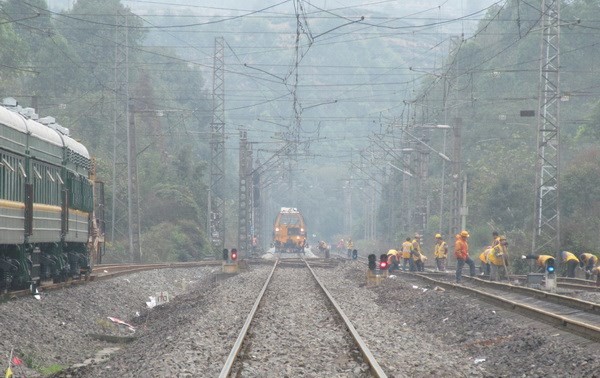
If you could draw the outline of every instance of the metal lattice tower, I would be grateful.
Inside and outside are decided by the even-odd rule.
[[[214,245],[220,249],[224,249],[225,241],[224,207],[225,173],[225,117],[224,106],[225,94],[224,71],[224,53],[225,43],[223,37],[216,37],[215,42],[213,76],[212,109],[212,115],[210,145],[211,154],[210,157],[210,182],[208,199],[209,231]]]
[[[252,151],[248,142],[246,130],[240,130],[239,159],[239,180],[238,215],[238,246],[241,256],[247,257],[251,248],[251,227],[252,207],[253,209],[252,200],[253,191],[252,188]]]
[[[463,185],[462,162],[462,118],[455,118],[453,124],[453,145],[451,179],[451,214],[449,235],[453,236],[460,232],[462,227],[461,222],[462,187]]]
[[[532,246],[532,254],[558,251],[560,245],[559,200],[559,176],[560,154],[559,144],[560,86],[560,77],[559,73],[560,63],[559,39],[560,35],[560,0],[542,0],[542,34],[540,54],[540,66],[539,101],[537,123],[537,161],[536,168],[534,228]]]
[[[110,238],[113,243],[118,240],[125,237],[128,232],[129,225],[127,221],[129,215],[127,187],[121,185],[127,181],[128,166],[127,161],[128,154],[127,135],[129,124],[129,92],[128,37],[127,16],[117,12],[115,26],[114,79],[114,105],[113,128],[113,158],[111,217],[111,229]]]

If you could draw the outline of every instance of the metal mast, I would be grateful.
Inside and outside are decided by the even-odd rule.
[[[560,0],[542,0],[542,33],[540,55],[539,101],[537,123],[537,155],[535,189],[535,220],[532,245],[532,253],[558,251],[560,244],[559,202],[559,170],[560,160],[559,139],[560,83],[559,77],[560,59],[559,44],[560,28],[559,24],[560,14]]]
[[[141,263],[141,255],[139,205],[138,176],[137,171],[137,149],[135,124],[134,105],[130,104],[129,124],[127,130],[127,140],[128,148],[127,159],[128,187],[127,191],[128,195],[128,202],[129,246],[132,259],[134,263]]]
[[[115,26],[114,97],[113,136],[113,160],[111,218],[111,231],[110,238],[113,243],[124,236],[129,227],[127,220],[129,216],[128,195],[121,184],[127,179],[128,167],[128,141],[127,136],[129,125],[129,99],[128,40],[128,16],[117,12]],[[133,250],[129,251],[133,261]],[[127,208],[127,213],[121,210]]]
[[[462,42],[462,38],[457,36],[452,36],[450,40],[450,64],[445,81],[447,85],[445,89],[445,98],[444,107],[446,113],[449,102],[454,108],[454,115],[452,133],[452,152],[450,190],[450,218],[449,237],[452,237],[461,231],[461,206],[462,200],[461,196],[462,183],[463,179],[462,170],[462,118],[458,117],[458,100],[459,96],[458,91],[458,52]]]
[[[215,42],[213,76],[212,109],[212,115],[210,145],[211,152],[210,159],[210,183],[208,197],[209,234],[211,237],[214,245],[220,249],[223,249],[225,244],[224,205],[225,173],[225,124],[224,103],[225,95],[224,72],[224,51],[225,43],[223,37],[216,37]]]

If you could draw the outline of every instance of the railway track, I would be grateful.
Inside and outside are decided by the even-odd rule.
[[[521,313],[534,319],[543,321],[561,329],[595,341],[600,341],[600,305],[595,303],[580,300],[562,295],[554,294],[539,290],[496,282],[485,281],[478,278],[462,277],[468,279],[469,285],[458,285],[448,281],[448,275],[440,278],[440,274],[420,273],[407,273],[413,276],[418,277],[432,284],[449,289],[453,289],[495,304],[515,312]],[[432,279],[432,275],[437,277]]]
[[[67,281],[54,283],[52,282],[44,282],[38,287],[38,291],[48,291],[61,289],[72,286],[85,284],[86,282],[108,279],[132,273],[156,269],[175,268],[187,268],[207,266],[218,266],[223,263],[219,260],[207,260],[203,261],[180,263],[167,263],[145,264],[101,264],[94,267],[92,273],[88,276],[82,276],[78,279],[69,278]],[[0,302],[27,296],[32,294],[29,289],[21,290],[8,291],[4,293],[0,293]]]
[[[426,280],[430,283],[445,288],[454,289],[511,310],[528,316],[536,320],[541,320],[561,329],[600,343],[600,305],[598,304],[540,290],[498,282],[487,281],[476,277],[472,278],[463,274],[463,278],[477,286],[484,286],[483,290],[462,285],[457,285],[447,280],[454,280],[454,275],[446,272],[419,272],[409,274]],[[557,279],[559,288],[585,291],[599,291],[594,281],[562,277]],[[525,283],[526,275],[515,275],[511,278]],[[358,258],[362,263],[367,261],[363,258]]]
[[[337,376],[341,375],[386,377],[386,376],[364,342],[338,304],[323,285],[305,259],[277,259],[245,322],[229,355],[220,373],[220,377],[237,376],[296,376],[300,375],[321,376]]]

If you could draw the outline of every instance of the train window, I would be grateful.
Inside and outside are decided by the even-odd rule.
[[[37,170],[36,166],[33,166],[33,170],[37,178],[40,180],[42,179],[42,177],[38,170]]]
[[[50,170],[47,169],[46,172],[48,176],[52,182],[56,182],[56,181],[52,175],[50,171]]]
[[[288,228],[288,235],[293,236],[301,235],[300,228],[294,227],[290,227],[292,228]]]
[[[55,175],[59,182],[64,185],[64,182],[58,172],[56,172]]]
[[[2,157],[2,161],[5,166],[9,168],[12,172],[15,172],[15,170],[4,157]]]
[[[19,170],[21,174],[24,178],[27,178],[27,176],[23,166],[20,161],[18,164]]]

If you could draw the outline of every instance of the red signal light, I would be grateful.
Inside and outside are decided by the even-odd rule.
[[[381,254],[380,256],[380,260],[379,264],[380,270],[386,270],[388,265],[387,262],[387,255],[385,254]]]
[[[232,249],[231,252],[231,260],[236,261],[238,256],[237,251],[236,249]]]

